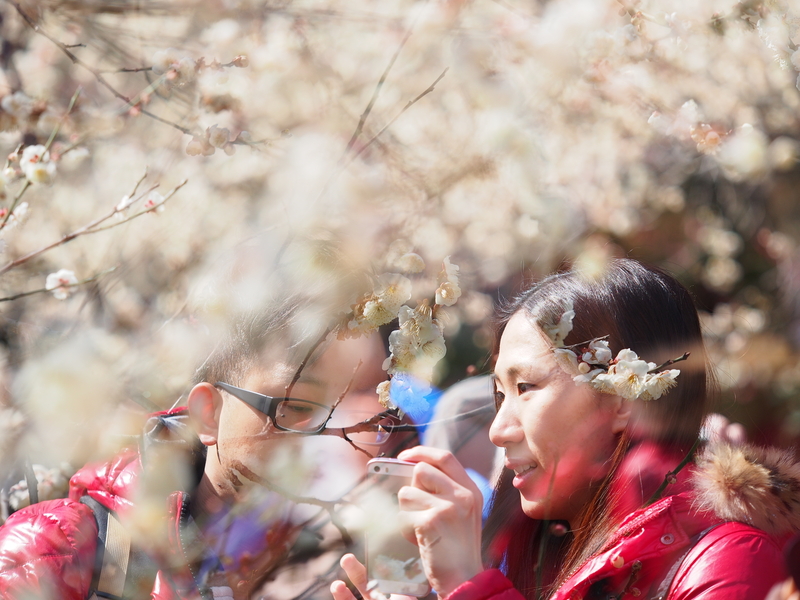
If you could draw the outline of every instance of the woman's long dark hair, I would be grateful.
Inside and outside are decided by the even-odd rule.
[[[609,459],[609,474],[596,487],[591,500],[583,509],[570,532],[566,532],[565,524],[532,520],[522,513],[518,492],[510,485],[514,474],[506,471],[500,479],[484,533],[484,556],[489,564],[502,567],[517,589],[530,600],[549,596],[582,563],[601,548],[617,524],[611,491],[614,476],[632,441],[649,440],[681,457],[688,452],[697,438],[707,407],[710,387],[698,315],[689,292],[669,274],[629,259],[612,260],[600,277],[590,279],[572,271],[551,276],[523,292],[502,309],[497,320],[497,344],[512,315],[522,312],[538,325],[558,322],[570,300],[574,308],[573,328],[564,343],[569,346],[607,335],[613,355],[628,347],[645,360],[659,364],[690,351],[690,359],[681,363],[677,386],[659,399],[647,403],[637,400],[628,428],[620,435],[615,452]]]

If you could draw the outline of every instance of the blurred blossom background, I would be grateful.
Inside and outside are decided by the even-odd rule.
[[[800,49],[799,0],[397,0],[334,2],[323,0],[3,0],[0,4],[0,148],[4,163],[0,179],[0,481],[7,490],[23,461],[37,464],[50,489],[63,489],[70,470],[119,450],[138,430],[146,412],[175,406],[234,316],[258,306],[280,289],[320,295],[349,309],[382,272],[397,272],[397,257],[415,253],[412,299],[432,298],[445,256],[458,266],[462,296],[442,314],[448,355],[435,368],[440,388],[489,369],[492,307],[527,281],[571,265],[599,273],[609,257],[628,256],[665,268],[687,285],[697,300],[721,392],[718,412],[744,425],[751,440],[792,446],[800,439]],[[309,315],[309,328],[328,316]]]

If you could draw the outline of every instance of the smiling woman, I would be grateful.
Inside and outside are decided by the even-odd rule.
[[[481,545],[480,494],[451,453],[421,446],[401,453],[399,458],[417,463],[411,484],[398,494],[403,517],[412,526],[430,583],[447,600],[498,600],[647,598],[720,600],[730,598],[760,600],[783,576],[781,545],[787,534],[800,526],[800,466],[781,451],[711,444],[701,450],[690,467],[681,469],[696,450],[711,386],[697,313],[688,291],[670,275],[630,260],[615,260],[600,277],[590,279],[577,272],[561,273],[539,282],[509,304],[499,317],[494,380],[497,413],[490,429],[490,440],[505,451],[505,470],[499,480]],[[343,565],[362,593],[368,593],[362,570],[353,557],[345,557]],[[352,600],[350,593],[337,582],[331,587],[335,600]]]

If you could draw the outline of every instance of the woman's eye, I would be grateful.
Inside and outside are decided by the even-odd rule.
[[[537,387],[533,384],[527,383],[519,383],[517,384],[518,392],[519,394],[523,394]]]
[[[496,410],[500,410],[499,409],[503,402],[505,396],[502,392],[495,390],[493,396],[494,394],[494,402]]]

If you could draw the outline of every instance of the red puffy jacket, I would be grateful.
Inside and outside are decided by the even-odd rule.
[[[800,528],[800,481],[795,477],[800,471],[792,456],[773,450],[718,445],[706,450],[691,473],[691,489],[670,495],[648,507],[631,513],[601,551],[587,561],[559,587],[550,600],[605,598],[689,600],[763,600],[772,586],[787,577],[781,548],[788,535]],[[481,573],[452,592],[446,600],[523,600],[523,596],[499,570],[493,569]]]
[[[111,510],[123,515],[132,505],[131,500],[142,468],[139,451],[132,449],[123,452],[109,462],[84,467],[71,478],[69,498],[41,502],[15,512],[0,528],[0,598],[11,600],[30,598],[69,600],[84,600],[88,597],[94,573],[98,527],[92,510],[80,502],[82,497],[89,496]],[[189,562],[181,538],[181,528],[186,525],[188,494],[178,491],[169,496],[166,529],[167,548],[161,548],[160,557],[168,561],[172,568],[157,573],[150,597],[154,600],[175,600],[200,598],[188,567]],[[148,423],[151,437],[163,435],[171,429],[185,427],[185,409],[176,409],[155,415]]]

